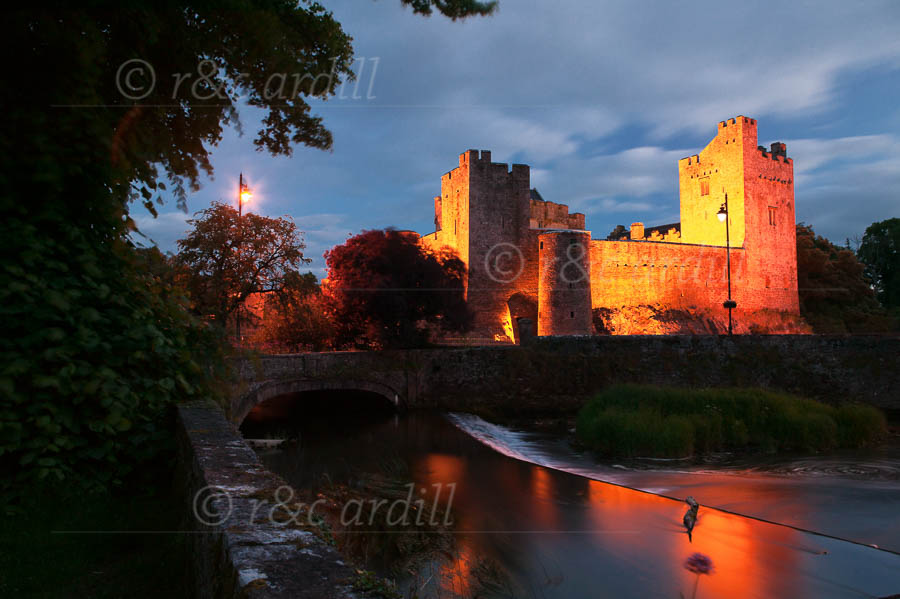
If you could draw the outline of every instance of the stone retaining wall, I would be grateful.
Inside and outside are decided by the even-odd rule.
[[[279,598],[340,599],[356,597],[351,589],[354,573],[331,546],[310,531],[283,525],[268,518],[268,510],[260,507],[261,498],[272,496],[273,491],[287,483],[262,467],[256,455],[244,442],[236,428],[226,420],[221,410],[212,403],[195,402],[178,406],[179,467],[187,503],[187,524],[191,560],[190,566],[194,597],[201,599],[274,599]]]

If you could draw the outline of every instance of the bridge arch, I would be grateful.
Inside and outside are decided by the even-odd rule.
[[[240,424],[255,406],[267,400],[278,396],[313,391],[363,391],[380,395],[393,405],[399,411],[405,410],[406,406],[399,393],[390,386],[372,381],[348,379],[333,380],[309,379],[289,379],[287,380],[267,381],[253,385],[251,389],[237,398],[233,403],[231,417],[235,423]]]

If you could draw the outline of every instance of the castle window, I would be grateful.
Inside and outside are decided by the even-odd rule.
[[[769,224],[773,226],[777,225],[776,224],[776,207],[774,207],[770,206],[769,208],[768,206],[768,214]]]
[[[708,177],[700,180],[700,195],[705,196],[709,195],[709,181]]]
[[[574,318],[574,311],[573,311],[571,312],[570,313],[570,318]]]
[[[543,247],[543,241],[541,241],[540,244],[540,248],[542,251]]]

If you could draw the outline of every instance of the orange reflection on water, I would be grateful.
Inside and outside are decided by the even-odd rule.
[[[460,481],[464,475],[465,471],[465,465],[463,459],[457,456],[447,454],[429,453],[424,458],[424,463],[423,474],[429,479],[429,483],[438,484],[446,484]]]
[[[478,551],[470,537],[458,537],[456,545],[456,556],[442,564],[440,570],[440,588],[451,593],[455,596],[467,597],[471,595],[474,584],[472,573],[474,563],[478,555]]]
[[[533,529],[549,530],[558,529],[560,525],[559,511],[554,486],[555,479],[553,473],[542,467],[534,467],[531,471],[531,478],[530,491],[534,500],[530,504],[532,508],[530,520],[533,524],[529,527]]]
[[[687,508],[685,504],[654,495],[590,480],[587,494],[590,510],[590,520],[596,528],[601,544],[615,544],[615,552],[627,560],[632,555],[634,566],[639,567],[642,556],[652,556],[657,563],[653,569],[657,571],[669,571],[674,580],[679,580],[685,596],[690,596],[697,576],[682,567],[688,556],[698,552],[711,558],[715,569],[711,575],[702,575],[699,584],[698,596],[721,597],[774,597],[784,593],[785,578],[791,574],[800,553],[815,554],[816,547],[797,547],[806,541],[794,530],[702,507],[690,542],[681,522]],[[635,534],[615,534],[613,539],[606,532],[624,528],[635,530]]]
[[[443,561],[439,566],[437,584],[441,590],[449,593],[453,596],[468,596],[472,589],[472,567],[479,554],[478,536],[456,535],[455,554],[449,559]],[[465,460],[458,456],[446,454],[428,453],[416,468],[423,478],[419,482],[429,487],[431,492],[442,491],[439,500],[445,508],[450,496],[448,485],[461,483],[466,473]],[[479,526],[471,521],[470,511],[465,510],[452,511],[454,529],[459,530],[478,528]],[[454,490],[454,498],[460,489]]]
[[[700,582],[713,596],[726,596],[771,597],[785,594],[785,583],[794,578],[801,552],[811,554],[815,552],[815,548],[798,546],[806,542],[797,532],[787,527],[772,525],[714,510],[701,508],[700,518],[695,529],[693,543],[684,549],[688,552],[698,551],[711,557],[715,566],[715,573]]]

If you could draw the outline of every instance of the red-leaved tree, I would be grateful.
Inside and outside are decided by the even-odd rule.
[[[375,348],[419,347],[427,344],[431,335],[445,332],[462,332],[470,328],[471,318],[465,299],[464,285],[465,265],[451,249],[432,251],[421,246],[415,234],[388,229],[364,231],[325,253],[328,274],[323,289],[335,329],[336,341],[339,346]]]

